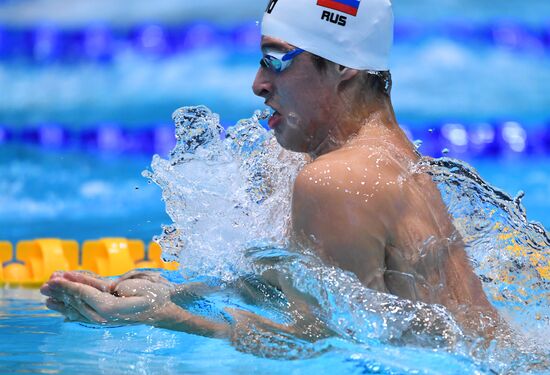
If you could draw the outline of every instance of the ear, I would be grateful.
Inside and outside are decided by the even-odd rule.
[[[359,74],[359,70],[350,68],[340,65],[338,65],[338,72],[342,81],[347,81],[353,78]]]
[[[360,71],[356,69],[349,68],[341,65],[337,65],[337,73],[339,81],[339,82],[338,86],[341,88],[346,86],[358,75]]]

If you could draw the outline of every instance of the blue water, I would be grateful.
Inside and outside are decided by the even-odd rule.
[[[259,60],[255,41],[232,47],[209,42],[202,46],[183,53],[166,57],[141,53],[134,48],[122,47],[109,64],[99,64],[89,61],[73,64],[42,62],[0,61],[0,122],[13,126],[45,122],[64,122],[75,127],[97,122],[112,121],[126,124],[167,122],[172,111],[179,106],[203,104],[215,109],[228,124],[247,116],[262,105],[262,100],[254,97],[250,89]],[[406,39],[397,43],[392,54],[391,70],[394,76],[393,98],[398,118],[405,123],[412,120],[433,121],[462,121],[515,120],[538,126],[550,120],[550,94],[550,56],[548,43],[540,48],[515,49],[446,36],[437,30],[455,22],[481,31],[485,25],[505,25],[510,21],[537,28],[540,40],[549,40],[548,22],[549,6],[545,0],[530,1],[528,6],[517,0],[495,7],[489,2],[449,0],[442,1],[424,0],[410,4],[399,2],[395,3],[396,24],[412,24],[433,30],[426,37]],[[254,23],[261,13],[262,5],[254,0],[240,0],[225,8],[219,0],[201,6],[167,0],[150,4],[144,1],[130,7],[132,12],[120,18],[121,11],[128,7],[126,2],[96,6],[90,1],[58,11],[59,3],[48,5],[35,1],[9,2],[0,8],[0,24],[29,27],[58,25],[70,29],[101,25],[124,29],[145,24],[186,25],[192,16],[214,26],[235,27],[243,22]],[[221,6],[224,11],[225,22],[214,9]]]
[[[0,167],[3,173],[0,179],[0,189],[3,193],[0,197],[0,238],[12,241],[28,238],[49,237],[74,238],[79,241],[106,236],[121,236],[149,240],[160,232],[160,225],[169,223],[158,187],[148,184],[140,173],[150,165],[151,159],[147,156],[132,156],[94,155],[80,152],[44,151],[31,146],[2,146],[0,153]],[[550,227],[550,202],[547,197],[550,190],[550,159],[512,158],[508,160],[481,159],[469,161],[487,181],[514,196],[522,189],[526,194],[523,201],[529,218]]]
[[[245,207],[251,190],[229,191],[225,188],[242,182],[233,169],[235,164],[223,154],[223,150],[241,155],[243,166],[255,172],[254,160],[262,156],[258,149],[248,147],[248,142],[256,143],[267,132],[251,123],[230,131],[235,137],[222,142],[212,137],[206,148],[188,151],[190,144],[184,121],[178,120],[178,133],[181,138],[170,162],[155,159],[149,175],[164,191],[164,197],[176,229],[186,233],[184,243],[175,244],[176,254],[185,266],[185,275],[192,278],[210,271],[221,272],[222,279],[212,275],[209,282],[222,287],[219,292],[187,302],[184,308],[215,319],[221,317],[226,306],[243,308],[279,322],[288,321],[285,296],[258,278],[265,271],[283,272],[298,290],[310,294],[319,304],[319,316],[335,333],[334,337],[312,343],[260,326],[246,326],[250,331],[231,342],[204,338],[142,326],[111,328],[94,328],[64,323],[58,314],[47,312],[37,291],[3,290],[3,334],[10,335],[14,326],[18,328],[16,340],[4,349],[6,356],[0,358],[0,365],[8,371],[25,362],[25,368],[34,371],[70,372],[82,366],[91,372],[219,372],[228,373],[254,370],[269,373],[309,373],[328,369],[332,372],[401,374],[410,373],[473,373],[524,372],[545,373],[547,364],[536,366],[546,358],[544,343],[538,347],[482,348],[463,340],[444,311],[402,300],[366,289],[353,275],[325,265],[314,255],[261,244],[243,249],[244,238],[231,236],[243,230],[253,233],[275,226],[260,220],[257,229],[247,224],[247,220],[255,221],[269,205],[270,199]],[[424,163],[437,181],[475,264],[475,271],[483,278],[485,290],[500,312],[532,340],[541,340],[547,327],[548,280],[542,280],[528,261],[529,255],[511,257],[500,234],[512,233],[515,241],[526,249],[540,251],[543,256],[548,256],[548,238],[541,229],[528,223],[513,200],[479,182],[473,171],[451,160],[439,160],[438,164]],[[431,333],[417,332],[408,345],[396,344],[406,339],[408,324],[418,311],[430,313]],[[458,338],[458,344],[451,348],[433,338],[440,330],[439,326]],[[210,197],[219,202],[235,199],[235,206],[203,202],[201,196]],[[235,277],[247,277],[247,289],[233,288]],[[186,282],[179,272],[165,274],[173,282]],[[197,121],[200,126],[217,125],[217,118],[205,117],[206,121]],[[287,182],[270,181],[278,193]],[[250,175],[244,170],[245,184],[261,182],[263,178],[246,180]],[[512,285],[498,278],[504,275],[516,277]],[[207,234],[221,231],[229,237],[219,239]],[[203,188],[199,191],[185,188],[194,182]],[[227,185],[212,179],[212,169]],[[280,159],[274,157],[264,160],[276,166]],[[170,240],[173,232],[166,232],[161,241]],[[252,302],[252,294],[258,294],[260,303]],[[72,342],[78,338],[80,345],[76,352]],[[206,232],[190,233],[190,228],[201,229]],[[245,261],[238,255],[244,250]],[[509,228],[501,232],[500,226]]]
[[[110,121],[132,125],[145,123],[168,122],[171,112],[178,106],[203,104],[215,109],[226,122],[234,122],[263,106],[263,100],[254,96],[250,88],[258,66],[259,54],[256,50],[229,51],[216,46],[211,49],[202,49],[161,59],[147,58],[130,51],[119,55],[112,64],[105,65],[88,63],[67,66],[55,64],[31,66],[0,63],[0,85],[4,88],[0,105],[0,123],[20,125],[52,121],[66,123],[76,128],[99,122]],[[547,92],[550,85],[550,55],[522,53],[484,46],[468,45],[435,36],[427,40],[396,45],[392,57],[392,70],[394,82],[393,100],[398,118],[402,121],[465,121],[518,120],[534,126],[550,120],[550,97]]]
[[[3,146],[0,158],[3,174],[0,180],[0,189],[3,193],[0,197],[0,238],[13,241],[25,238],[49,237],[72,238],[79,240],[109,236],[121,236],[148,240],[159,231],[161,223],[167,219],[158,188],[151,185],[141,176],[141,172],[150,164],[150,157],[97,156],[78,152],[44,152],[32,147]]]
[[[443,351],[372,344],[359,347],[336,340],[318,344],[332,349],[313,358],[298,360],[283,360],[267,359],[237,351],[226,341],[213,339],[141,326],[93,329],[74,323],[65,323],[59,315],[46,310],[41,297],[36,290],[8,290],[0,290],[1,311],[0,324],[2,339],[0,343],[0,372],[5,373],[14,373],[24,369],[26,373],[50,373],[71,374],[76,372],[94,374],[118,374],[225,373],[308,374],[314,372],[320,373],[379,374],[477,374],[492,373],[483,365],[474,363],[471,359],[458,355],[450,355]]]
[[[503,364],[474,359],[466,353],[397,345],[374,341],[355,345],[337,338],[315,344],[313,358],[288,361],[268,359],[237,350],[227,342],[142,326],[96,329],[65,322],[58,314],[47,311],[37,290],[0,289],[0,372],[55,373],[269,373],[331,373],[437,374],[489,373]],[[206,104],[220,114],[228,125],[262,107],[262,100],[253,96],[250,89],[260,54],[249,46],[230,50],[218,44],[163,58],[143,55],[131,49],[120,51],[108,65],[89,62],[70,64],[0,61],[0,125],[13,129],[49,122],[61,123],[70,129],[82,129],[111,121],[129,129],[148,124],[170,123],[170,113],[182,105]],[[122,155],[116,152],[98,153],[78,149],[56,150],[0,141],[0,240],[17,240],[40,237],[58,237],[82,240],[106,236],[122,236],[147,240],[160,233],[162,224],[170,224],[159,189],[140,175],[150,165],[152,155]],[[547,128],[550,120],[550,55],[547,50],[509,48],[448,38],[434,32],[420,39],[404,39],[397,44],[392,57],[393,99],[398,119],[414,130],[448,122],[485,122],[518,121],[528,129]],[[263,7],[257,0],[234,1],[230,10],[222,0],[201,6],[179,1],[134,1],[70,3],[31,1],[0,1],[0,23],[30,28],[47,24],[81,28],[89,24],[126,28],[145,23],[175,25],[199,18],[209,23],[230,26],[255,20]],[[550,40],[550,2],[510,0],[495,7],[494,2],[467,0],[429,0],[410,2],[395,2],[396,17],[405,23],[437,27],[456,21],[476,27],[510,21],[549,31],[542,36]],[[523,203],[529,219],[550,227],[550,155],[536,157],[519,154],[496,158],[466,158],[487,181],[514,196],[520,189],[526,193]],[[525,372],[527,366],[519,364],[510,371]]]

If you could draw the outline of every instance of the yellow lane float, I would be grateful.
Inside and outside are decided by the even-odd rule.
[[[43,239],[27,240],[18,242],[14,252],[11,242],[0,241],[0,284],[7,286],[38,287],[47,280],[54,271],[85,270],[93,272],[101,276],[116,276],[134,269],[143,268],[160,268],[170,270],[177,270],[180,265],[176,262],[165,263],[161,257],[162,250],[157,243],[151,242],[146,252],[144,243],[140,240],[134,240],[123,238],[107,238],[85,241],[80,250],[77,241],[56,239]]]

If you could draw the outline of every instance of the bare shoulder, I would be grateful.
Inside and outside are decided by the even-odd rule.
[[[399,192],[398,186],[402,177],[402,169],[393,161],[375,149],[347,149],[338,150],[324,156],[305,166],[296,178],[294,192],[296,198],[324,199],[330,197],[331,201],[327,203],[341,204],[345,202],[352,203],[359,207],[375,209],[390,202],[394,202]]]
[[[384,291],[383,275],[386,244],[390,235],[389,230],[396,209],[392,206],[400,199],[396,195],[399,190],[395,188],[398,175],[397,170],[391,161],[385,161],[374,153],[357,151],[339,150],[319,158],[305,167],[297,177],[294,188],[292,207],[292,222],[295,236],[300,243],[313,245],[324,258],[344,269],[354,272],[367,286]]]
[[[393,216],[398,212],[401,192],[399,188],[400,168],[390,159],[384,158],[384,154],[374,150],[350,149],[336,151],[326,155],[305,166],[295,181],[292,210],[294,228],[309,233],[323,232],[324,237],[331,233],[340,233],[338,241],[342,241],[342,234],[347,235],[351,238],[361,237],[362,242],[365,236],[385,237],[390,223],[394,220]]]

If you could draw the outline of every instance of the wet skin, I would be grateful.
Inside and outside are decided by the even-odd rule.
[[[309,154],[312,160],[299,174],[295,182],[292,200],[293,240],[300,245],[315,249],[325,262],[354,273],[369,288],[406,298],[446,306],[469,333],[492,338],[499,319],[483,292],[480,282],[470,267],[462,242],[451,222],[438,190],[427,175],[413,173],[412,168],[420,157],[397,125],[389,97],[366,97],[359,103],[354,99],[353,84],[359,71],[331,66],[323,74],[317,71],[308,52],[296,56],[288,69],[278,74],[261,66],[253,84],[254,93],[264,98],[267,105],[277,111],[270,122],[278,142],[286,149]],[[72,273],[54,274],[41,290],[48,298],[48,306],[71,319],[103,324],[115,322],[143,323],[215,337],[234,337],[236,331],[227,324],[213,323],[192,315],[173,301],[182,291],[147,273],[136,274],[111,282]],[[291,288],[278,285],[292,302],[299,324],[310,327],[314,321],[302,296]],[[253,321],[295,333],[301,331],[296,327],[282,327],[246,312],[234,310],[230,312],[238,322]],[[294,47],[280,40],[262,37],[262,50],[290,51]],[[323,337],[318,331],[311,339]]]
[[[460,238],[452,224],[438,190],[427,175],[413,173],[412,169],[419,160],[419,156],[396,122],[389,97],[371,97],[358,104],[350,92],[351,81],[358,72],[352,69],[341,69],[336,66],[312,77],[311,70],[315,71],[311,57],[306,53],[297,57],[288,70],[278,74],[263,68],[258,71],[253,87],[255,93],[265,98],[267,103],[281,114],[275,133],[280,144],[286,147],[291,144],[293,150],[310,154],[313,160],[299,174],[294,185],[292,216],[295,240],[304,246],[313,247],[326,262],[355,273],[366,286],[373,289],[394,294],[404,298],[445,305],[468,331],[485,334],[484,330],[492,331],[493,324],[481,327],[480,316],[497,324],[498,316],[486,298],[479,280],[472,271]],[[294,48],[281,40],[263,37],[263,47],[286,51]],[[291,125],[295,116],[301,119],[298,132]],[[286,97],[293,97],[291,102],[286,101]]]
[[[335,107],[330,102],[330,98],[334,96],[333,90],[337,77],[312,74],[315,68],[309,56],[303,54],[296,57],[289,68],[281,73],[277,73],[265,68],[259,69],[252,88],[255,94],[265,99],[265,104],[271,107],[276,113],[270,123],[279,144],[287,150],[299,152],[318,148],[327,136],[329,129],[326,125],[336,121],[336,113],[331,110]],[[262,52],[266,54],[270,51],[285,52],[291,51],[294,47],[269,38],[263,37]]]

